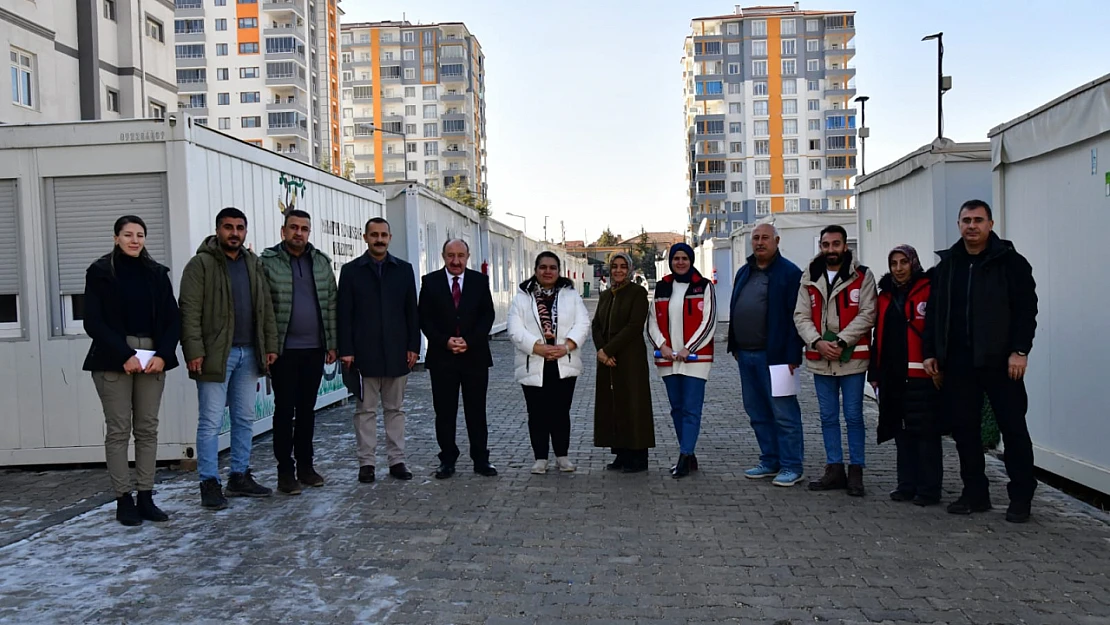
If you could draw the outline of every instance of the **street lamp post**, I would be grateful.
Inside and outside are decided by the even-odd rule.
[[[545,215],[544,218],[544,242],[546,243],[548,242],[547,227],[547,221],[549,217],[549,216]]]
[[[938,74],[937,99],[938,103],[937,136],[938,139],[943,138],[943,104],[942,99],[945,92],[951,89],[951,77],[944,76],[943,71],[943,56],[944,52],[943,43],[943,32],[937,33],[923,37],[922,41],[936,40],[938,44]]]
[[[869,99],[869,96],[861,95],[854,99],[861,104],[861,126],[858,132],[861,146],[860,173],[861,177],[866,175],[865,164],[865,141],[869,136],[869,130],[866,125],[866,120],[865,109],[866,103]]]
[[[522,215],[515,214],[510,212],[503,213],[507,216],[510,216],[522,219],[524,232],[527,234],[526,218]]]
[[[407,155],[407,133],[389,130],[374,126],[370,126],[372,131],[398,135],[398,136],[402,137],[403,141],[402,153],[405,159],[404,174],[404,181],[409,182],[407,164],[408,160]],[[384,174],[383,179],[384,181]]]

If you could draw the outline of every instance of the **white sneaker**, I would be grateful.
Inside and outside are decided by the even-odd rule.
[[[564,472],[574,472],[576,468],[569,459],[569,457],[564,456],[562,457],[556,457],[556,465],[559,471]]]
[[[545,459],[536,460],[531,470],[531,474],[545,474],[547,469],[548,461]]]

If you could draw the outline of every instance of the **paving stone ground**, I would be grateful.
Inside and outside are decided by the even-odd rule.
[[[649,474],[625,475],[603,471],[610,454],[592,447],[593,367],[579,381],[574,405],[571,454],[578,472],[532,476],[523,395],[512,379],[511,344],[501,337],[492,344],[496,364],[489,389],[490,448],[501,476],[487,479],[469,472],[462,419],[460,474],[444,482],[430,478],[437,464],[429,381],[425,373],[412,375],[406,400],[408,461],[418,479],[403,483],[388,478],[383,466],[374,485],[358,485],[350,404],[321,413],[317,432],[318,468],[329,484],[296,497],[233,501],[230,510],[214,513],[200,509],[194,474],[164,473],[156,496],[173,518],[170,524],[125,528],[115,523],[113,513],[102,469],[5,472],[0,507],[0,623],[369,623],[425,625],[804,623],[1110,623],[1110,522],[1096,510],[1044,486],[1038,491],[1031,524],[1004,523],[1005,482],[998,463],[990,462],[996,511],[971,517],[953,517],[939,507],[924,509],[889,501],[885,493],[894,486],[894,446],[873,444],[874,406],[869,406],[868,497],[780,488],[742,478],[759,453],[741,403],[739,378],[731,359],[720,358],[710,379],[698,455],[703,470],[685,480],[672,480],[667,469],[678,455],[662,382],[652,377],[658,442]],[[802,390],[807,472],[815,476],[824,464],[815,400],[808,376]],[[262,482],[276,482],[269,437],[256,440],[253,463]],[[957,463],[950,443],[946,452],[945,501],[958,495]]]

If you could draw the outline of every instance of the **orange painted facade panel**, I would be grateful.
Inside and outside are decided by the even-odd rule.
[[[259,8],[257,3],[245,4],[236,3],[236,27],[237,43],[260,43],[259,32],[259,28],[239,28],[239,19],[244,18],[255,18],[257,23],[259,16]]]
[[[767,18],[768,76],[768,101],[770,145],[771,199],[771,213],[783,212],[785,208],[783,194],[785,190],[783,154],[782,91],[782,82],[781,27],[780,18]]]
[[[380,29],[371,27],[370,31],[371,53],[371,61],[373,92],[373,118],[377,125],[382,118],[382,98],[380,60],[381,56]],[[381,132],[374,132],[374,154],[375,182],[384,182],[384,173],[383,140]]]

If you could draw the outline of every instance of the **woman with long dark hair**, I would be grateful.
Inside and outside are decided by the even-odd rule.
[[[931,284],[930,275],[922,269],[916,250],[908,245],[899,245],[888,254],[889,272],[879,281],[878,311],[868,378],[878,394],[879,406],[878,443],[894,439],[897,447],[897,488],[889,494],[894,501],[910,501],[920,506],[934,505],[940,502],[943,468],[942,462],[941,427],[938,418],[939,389],[942,382],[940,376],[933,378],[924,369],[923,335]]]
[[[632,281],[632,258],[624,252],[613,254],[609,263],[611,287],[601,295],[592,325],[599,366],[596,378],[594,440],[595,447],[609,447],[616,458],[605,468],[628,473],[636,473],[648,470],[648,450],[655,446],[653,415],[651,403],[649,372],[644,334],[648,308],[647,290]]]
[[[178,307],[167,268],[156,262],[145,248],[146,225],[140,217],[129,215],[118,218],[114,226],[114,249],[96,261],[86,271],[84,329],[93,340],[82,369],[90,371],[102,404],[106,422],[105,451],[107,466],[117,503],[116,518],[122,525],[135,526],[145,520],[160,522],[168,520],[168,516],[156,506],[152,499],[157,447],[159,409],[167,371],[177,366],[176,350],[180,335]],[[133,431],[135,442],[135,484],[139,495],[135,504],[128,463],[128,448]]]
[[[508,320],[508,333],[516,349],[515,378],[522,386],[527,406],[529,432],[535,460],[531,473],[544,474],[548,469],[549,442],[554,451],[557,470],[571,473],[576,469],[569,457],[570,427],[570,409],[577,377],[582,373],[582,362],[579,349],[589,334],[589,315],[584,303],[569,279],[561,276],[561,261],[554,253],[545,251],[536,257],[534,276],[521,284],[511,303]]]

